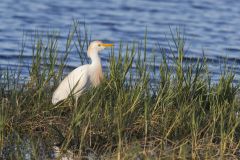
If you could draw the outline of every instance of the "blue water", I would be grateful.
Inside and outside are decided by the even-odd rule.
[[[171,36],[169,27],[174,28],[179,27],[184,30],[187,41],[188,57],[201,57],[203,49],[209,61],[210,70],[216,78],[221,71],[219,63],[223,61],[226,56],[230,67],[234,64],[236,73],[240,74],[240,40],[240,1],[236,0],[164,0],[107,0],[103,1],[93,0],[23,0],[1,0],[0,5],[0,62],[1,68],[8,66],[16,66],[18,62],[19,49],[21,49],[21,43],[23,36],[23,31],[30,34],[36,30],[41,31],[57,30],[65,37],[74,18],[85,22],[90,33],[93,39],[108,41],[116,43],[122,40],[126,42],[136,40],[143,40],[146,27],[148,31],[148,45],[154,48],[154,44],[159,43],[161,47],[168,48],[168,41]],[[75,67],[79,65],[78,56],[72,53],[68,64],[70,66]],[[26,64],[30,63],[32,53],[30,47],[24,50],[25,59],[24,60]],[[107,58],[108,51],[106,51],[102,58]]]

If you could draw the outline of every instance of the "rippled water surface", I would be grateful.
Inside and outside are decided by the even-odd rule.
[[[1,0],[0,5],[0,60],[1,68],[17,64],[19,52],[23,35],[23,32],[34,32],[36,29],[42,31],[48,31],[52,29],[56,29],[62,34],[66,36],[70,26],[73,22],[73,18],[86,22],[88,29],[91,33],[92,39],[96,39],[117,42],[121,40],[125,41],[140,40],[144,40],[144,33],[147,25],[148,33],[148,44],[153,47],[155,43],[159,43],[164,49],[168,47],[168,38],[170,35],[169,25],[172,29],[178,27],[185,29],[185,36],[187,40],[188,52],[188,57],[198,57],[202,55],[202,50],[205,50],[205,55],[209,58],[211,71],[217,76],[221,71],[219,68],[219,61],[223,61],[224,57],[228,57],[228,63],[236,65],[236,72],[240,74],[239,70],[240,60],[240,1],[236,0],[179,0],[107,0],[103,1],[93,0],[50,0]],[[68,63],[69,66],[75,67],[80,64],[74,54],[71,54],[73,60]],[[24,55],[26,55],[25,62],[30,62],[32,53],[30,48],[26,48]],[[107,50],[105,55],[105,59],[108,51]]]

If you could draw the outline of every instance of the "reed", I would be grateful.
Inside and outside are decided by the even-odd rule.
[[[104,159],[131,159],[135,158],[150,159],[164,158],[183,159],[226,159],[239,157],[239,124],[240,120],[239,111],[239,85],[234,83],[235,73],[228,70],[222,74],[217,82],[212,82],[206,61],[204,56],[196,61],[185,59],[185,39],[180,30],[172,31],[172,42],[168,50],[157,47],[151,51],[147,50],[147,34],[143,44],[134,42],[130,44],[119,43],[119,49],[111,49],[108,60],[109,66],[105,71],[105,79],[99,87],[93,88],[80,97],[76,108],[71,97],[55,106],[50,103],[53,91],[66,74],[66,66],[69,55],[74,50],[79,54],[79,63],[83,64],[87,62],[85,51],[91,39],[85,29],[81,31],[79,22],[75,21],[66,39],[63,53],[58,52],[64,47],[59,45],[60,33],[54,32],[44,35],[36,33],[32,44],[32,64],[29,70],[29,78],[22,80],[21,66],[18,71],[6,70],[1,72],[0,115],[0,146],[1,152],[0,157],[12,159],[25,159],[29,156],[33,159],[44,159],[52,156],[52,148],[55,144],[60,146],[62,155],[68,149],[79,157],[90,157]],[[20,54],[24,56],[24,48]]]

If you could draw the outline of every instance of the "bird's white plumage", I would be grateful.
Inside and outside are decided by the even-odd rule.
[[[84,90],[90,86],[90,84],[88,80],[89,78],[89,72],[87,72],[89,65],[83,65],[85,66],[81,66],[75,69],[66,77],[64,79],[57,88],[54,93],[52,99],[52,103],[55,104],[60,101],[65,99],[70,95],[77,96],[81,94]]]
[[[113,45],[109,44],[105,44],[100,41],[95,41],[90,44],[87,54],[91,58],[92,62],[91,64],[87,64],[79,67],[75,69],[68,75],[67,75],[57,88],[53,94],[52,101],[53,105],[65,99],[71,95],[72,95],[77,98],[81,95],[84,91],[92,86],[96,86],[100,84],[101,80],[103,77],[101,62],[98,52],[102,50],[106,47],[109,47]]]

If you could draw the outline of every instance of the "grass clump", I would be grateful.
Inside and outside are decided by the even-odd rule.
[[[234,159],[239,157],[239,125],[240,119],[239,112],[240,102],[238,101],[239,91],[238,85],[233,83],[235,74],[231,72],[221,75],[218,82],[212,83],[205,57],[195,61],[185,60],[185,41],[180,32],[173,36],[173,45],[168,50],[157,48],[152,52],[146,49],[147,39],[144,40],[143,46],[139,43],[126,44],[120,43],[118,50],[112,49],[108,59],[109,67],[105,71],[105,79],[99,87],[93,88],[79,98],[77,108],[75,108],[70,98],[55,106],[51,104],[52,93],[64,76],[69,54],[74,51],[78,53],[82,64],[87,62],[85,51],[89,43],[88,33],[81,34],[78,23],[76,21],[68,34],[63,54],[59,52],[59,33],[55,32],[44,37],[36,34],[32,48],[32,64],[29,70],[29,80],[20,81],[21,74],[9,71],[3,71],[1,76],[0,139],[1,157],[13,159],[19,158],[44,159],[53,157],[52,146],[59,145],[62,156],[69,149],[77,158],[114,159],[170,159]],[[156,65],[157,60],[160,65]]]

